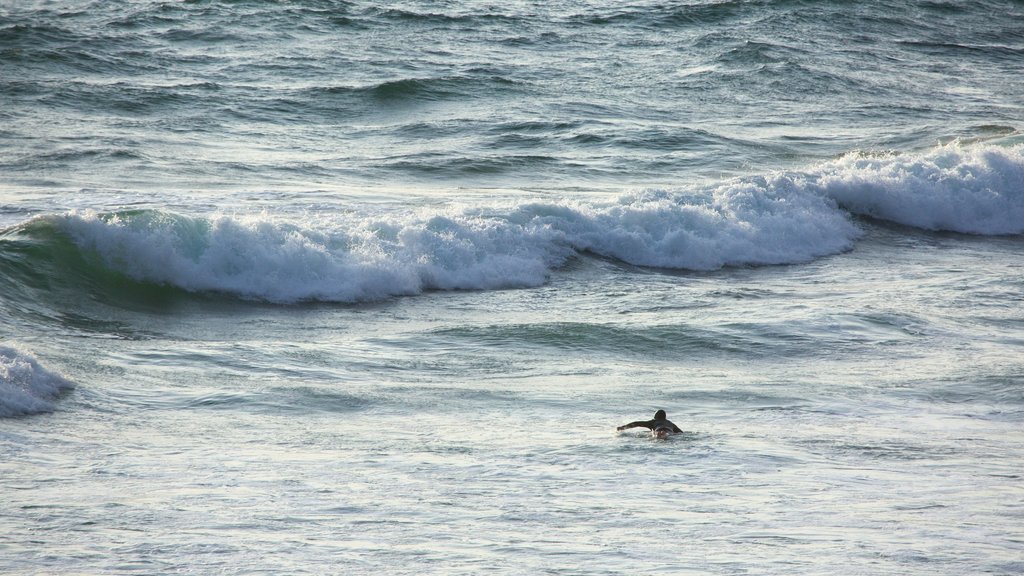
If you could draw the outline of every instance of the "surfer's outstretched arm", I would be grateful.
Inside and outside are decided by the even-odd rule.
[[[675,433],[682,433],[683,431],[677,426],[673,423],[672,425],[674,434]]]
[[[638,427],[642,427],[651,428],[651,423],[648,421],[636,421],[617,427],[617,430],[620,431],[632,428]]]

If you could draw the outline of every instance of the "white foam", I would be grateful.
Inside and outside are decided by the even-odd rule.
[[[106,266],[139,280],[168,284],[192,291],[215,291],[280,303],[308,300],[351,302],[374,300],[438,289],[490,289],[537,286],[576,253],[589,252],[637,265],[696,270],[733,266],[800,263],[849,249],[861,233],[846,210],[921,228],[985,234],[1024,234],[1024,145],[1007,147],[951,144],[921,154],[879,155],[851,154],[806,170],[726,182],[710,188],[686,191],[646,190],[607,201],[560,201],[448,207],[371,213],[321,214],[320,219],[291,223],[265,216],[194,218],[154,210],[107,215],[78,211],[50,218],[83,249],[98,254]]]
[[[70,381],[42,367],[32,355],[4,346],[0,346],[0,417],[10,417],[50,411],[54,408],[54,400],[64,391],[74,387]]]
[[[97,253],[106,265],[139,280],[163,283],[194,291],[221,291],[249,298],[285,303],[306,300],[351,302],[383,299],[390,296],[415,294],[430,289],[489,289],[537,285],[545,281],[548,270],[564,261],[572,251],[535,237],[521,227],[497,219],[454,214],[409,214],[371,218],[341,218],[332,225],[315,229],[259,217],[219,217],[207,220],[160,213],[108,218],[94,213],[71,213],[57,220],[81,248]]]
[[[588,251],[638,265],[707,270],[729,265],[794,263],[847,249],[860,233],[833,201],[807,192],[783,176],[759,181],[737,182],[696,193],[647,191],[604,202],[569,202],[512,204],[499,207],[464,206],[359,216],[334,214],[329,222],[291,224],[263,216],[194,218],[154,211],[108,215],[72,212],[54,220],[83,249],[98,254],[107,266],[140,280],[169,284],[193,291],[221,291],[245,297],[285,303],[306,300],[356,302],[439,289],[489,289],[534,286],[544,283],[551,271],[579,252]]]
[[[576,250],[587,250],[637,265],[694,270],[712,270],[725,266],[783,264],[804,262],[850,248],[861,232],[832,201],[803,191],[800,184],[781,174],[771,178],[729,182],[707,191],[691,193],[652,190],[624,196],[612,204],[581,209],[577,217],[562,217],[548,222],[552,228],[565,228],[567,240]]]
[[[855,213],[930,230],[942,230],[987,235],[1024,233],[1024,146],[964,145],[955,142],[923,153],[866,156],[857,152],[817,167],[810,175],[823,194],[836,200],[842,207]]]

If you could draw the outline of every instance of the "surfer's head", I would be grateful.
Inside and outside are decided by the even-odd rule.
[[[666,419],[666,412],[663,410],[659,410],[655,413],[654,418],[656,420],[661,420]]]

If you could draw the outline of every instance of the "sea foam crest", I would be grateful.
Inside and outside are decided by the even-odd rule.
[[[105,265],[138,280],[172,285],[191,291],[214,291],[282,303],[309,300],[350,302],[373,300],[437,289],[491,289],[534,286],[544,283],[552,271],[580,252],[590,252],[636,265],[705,270],[731,265],[798,263],[849,248],[860,232],[832,200],[804,192],[795,182],[781,175],[773,179],[732,183],[698,193],[645,191],[605,202],[568,202],[513,204],[498,207],[460,206],[358,216],[333,215],[328,223],[285,223],[265,217],[236,217],[194,218],[156,211],[129,212],[116,214],[72,213],[56,218],[56,222],[84,251],[97,254]]]
[[[64,391],[73,387],[72,383],[63,377],[46,369],[31,355],[5,346],[0,346],[0,417],[10,417],[50,411],[54,408],[54,400]]]
[[[786,264],[804,262],[848,249],[862,233],[832,201],[804,191],[801,184],[785,175],[725,183],[709,190],[694,192],[650,190],[623,196],[613,203],[570,206],[533,205],[522,208],[533,225],[559,232],[561,239],[576,251],[587,251],[642,266],[696,270],[713,270],[724,266]]]
[[[964,145],[955,142],[923,153],[911,154],[868,155],[854,153],[820,166],[812,173],[817,185],[823,193],[851,212],[925,229],[988,235],[1024,233],[1024,146]]]
[[[492,218],[469,217],[455,213],[446,214],[340,218],[332,224],[316,229],[259,217],[193,218],[160,212],[122,215],[72,214],[62,217],[61,225],[82,249],[97,253],[107,266],[138,280],[172,285],[191,291],[213,291],[283,303],[310,300],[350,302],[376,300],[392,296],[416,294],[429,289],[491,289],[537,285],[543,282],[549,269],[562,263],[572,252],[518,227]]]

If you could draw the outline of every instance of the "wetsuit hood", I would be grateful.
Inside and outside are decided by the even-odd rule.
[[[663,410],[659,410],[655,413],[654,418],[656,420],[662,420],[666,419],[666,412]]]

